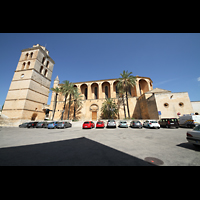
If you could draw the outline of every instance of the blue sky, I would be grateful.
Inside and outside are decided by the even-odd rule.
[[[153,82],[153,88],[157,87],[175,92],[188,92],[191,101],[200,101],[200,33],[0,33],[0,65],[1,71],[0,86],[0,106],[2,106],[6,98],[8,90],[20,57],[22,49],[31,47],[35,44],[45,45],[51,57],[55,62],[52,78],[51,88],[53,86],[53,82],[58,74],[60,81],[68,80],[71,82],[76,82],[106,79],[119,78],[123,70],[127,70],[135,75],[150,77]],[[50,97],[47,103],[50,104]]]

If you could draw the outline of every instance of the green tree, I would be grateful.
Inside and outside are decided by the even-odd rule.
[[[77,88],[75,88],[73,96],[74,106],[74,120],[76,120],[76,114],[77,108],[79,108],[82,104],[82,99],[83,95],[82,97],[81,93],[79,93]]]
[[[61,118],[62,121],[63,119],[63,115],[65,111],[67,97],[69,96],[69,105],[68,114],[68,118],[69,120],[69,116],[71,104],[71,98],[74,93],[75,88],[73,83],[68,81],[69,80],[65,80],[64,82],[63,80],[63,85],[61,87],[61,92],[65,97],[63,110]]]
[[[120,73],[121,78],[117,79],[119,82],[117,83],[117,87],[122,88],[123,88],[124,92],[125,90],[126,98],[127,105],[128,115],[129,120],[130,118],[129,106],[128,101],[128,91],[129,87],[134,87],[136,84],[136,77],[135,77],[131,75],[132,73],[133,72],[127,73],[129,72],[124,70],[123,73]]]
[[[119,110],[117,105],[114,101],[114,100],[110,98],[105,98],[107,99],[103,102],[101,110],[101,114],[102,118],[106,119],[115,118],[117,117]]]
[[[57,104],[57,97],[60,91],[60,90],[57,86],[56,88],[52,88],[50,89],[53,93],[54,91],[56,95],[55,96],[54,103],[55,101],[53,109],[52,121],[54,118],[55,112]]]

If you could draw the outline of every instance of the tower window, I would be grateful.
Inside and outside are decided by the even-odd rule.
[[[41,75],[43,71],[43,66],[41,66],[40,71]]]
[[[25,61],[22,65],[22,70],[24,70],[26,62],[25,64]]]
[[[179,105],[181,107],[185,106],[184,105],[184,103],[180,102]]]
[[[28,57],[28,52],[25,56],[25,61]]]
[[[47,76],[47,72],[48,72],[46,68],[44,75],[46,78]]]
[[[27,64],[26,70],[27,69],[29,69],[30,63],[29,61]]]
[[[33,56],[33,52],[31,52],[30,57],[31,59]]]
[[[46,66],[48,69],[49,65],[49,61],[47,61]]]
[[[42,64],[44,64],[45,58],[46,57],[43,57]]]

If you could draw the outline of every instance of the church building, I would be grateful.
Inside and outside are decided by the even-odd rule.
[[[55,62],[49,55],[49,51],[43,46],[37,44],[30,48],[23,49],[12,80],[10,86],[4,105],[0,121],[9,122],[16,125],[25,121],[35,121],[47,119],[51,120],[55,103],[55,92],[52,92],[51,101],[51,105],[47,105],[52,75]],[[153,89],[153,82],[150,77],[136,76],[136,84],[134,87],[130,87],[128,93],[129,96],[128,101],[130,113],[130,117],[134,119],[156,119],[168,117],[177,117],[184,114],[193,114],[194,112],[188,93],[184,92],[172,93],[171,91],[158,88]],[[91,120],[95,121],[101,119],[101,107],[106,98],[112,98],[118,106],[119,110],[118,119],[124,119],[124,107],[122,103],[122,98],[119,98],[117,86],[117,79],[105,79],[107,80],[102,80],[79,82],[74,83],[74,85],[82,95],[82,105],[76,111],[76,118],[82,121],[87,120]],[[66,120],[68,116],[68,111],[69,97],[66,102],[66,109],[63,111],[64,104],[64,96],[60,93],[57,98],[57,104],[54,117],[54,120],[60,120],[63,112],[63,119]],[[72,104],[70,110],[69,120],[73,120],[74,104],[72,98]],[[62,86],[57,75],[53,85],[54,88]],[[68,76],[65,80],[69,80]]]

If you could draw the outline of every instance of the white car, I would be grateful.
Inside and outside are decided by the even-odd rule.
[[[189,131],[187,131],[187,135],[186,133],[187,136],[186,139],[187,139],[189,143],[193,144],[195,147],[196,145],[200,146],[200,125],[196,126],[193,130]]]
[[[157,121],[153,120],[146,120],[143,124],[144,127],[152,128],[156,128],[160,129],[160,125]]]

